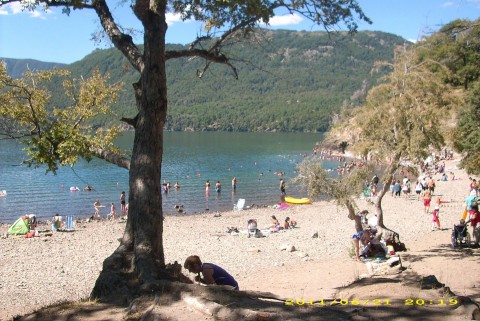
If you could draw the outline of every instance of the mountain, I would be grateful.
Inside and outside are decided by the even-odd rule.
[[[0,61],[5,61],[7,68],[7,73],[13,78],[18,78],[22,76],[24,72],[30,69],[31,71],[46,70],[50,70],[55,67],[64,68],[68,65],[65,64],[52,62],[46,62],[30,59],[24,59],[2,58],[0,56]]]
[[[166,130],[193,130],[197,131],[212,130],[235,131],[286,131],[321,132],[327,130],[335,113],[343,106],[351,106],[361,104],[369,88],[376,83],[381,74],[370,74],[374,61],[393,60],[393,47],[404,44],[405,40],[395,35],[381,32],[358,32],[354,37],[346,33],[336,33],[276,30],[278,31],[259,30],[246,42],[233,44],[223,51],[232,58],[231,62],[238,71],[239,79],[235,79],[232,69],[224,65],[212,64],[201,78],[197,78],[197,70],[201,70],[206,63],[201,59],[172,59],[167,62],[168,92],[169,107],[166,126]],[[132,86],[138,79],[138,74],[129,64],[119,51],[114,49],[96,50],[79,61],[66,66],[75,75],[88,76],[97,66],[102,73],[110,72],[112,82],[122,81],[126,87],[113,109],[119,117],[133,117],[136,109]],[[186,48],[182,45],[168,45],[167,50]],[[108,119],[102,119],[99,126],[112,121]]]

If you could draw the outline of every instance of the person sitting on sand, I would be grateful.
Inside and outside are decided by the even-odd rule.
[[[288,217],[286,217],[284,223],[284,229],[290,229],[295,227],[297,223],[296,222],[295,220],[292,220]]]
[[[275,215],[272,215],[271,217],[272,221],[272,225],[270,227],[271,230],[276,232],[280,230],[281,228],[280,224],[278,220]]]
[[[22,216],[22,218],[25,222],[27,226],[28,226],[30,231],[32,231],[36,229],[37,225],[37,219],[35,214],[30,214]]]
[[[384,245],[373,235],[372,231],[367,229],[362,231],[358,232],[352,236],[352,240],[354,245],[355,257],[357,260],[361,260],[361,257],[375,257],[384,256],[386,252]],[[360,242],[364,247],[361,253],[359,249],[360,247]]]
[[[198,282],[209,285],[227,285],[232,286],[234,290],[239,290],[238,282],[226,271],[222,268],[214,264],[210,263],[202,263],[201,259],[196,255],[187,257],[185,261],[184,266],[190,273],[197,273],[197,276],[195,276],[195,281]],[[201,277],[200,272],[202,275]]]
[[[56,213],[53,218],[52,229],[54,231],[56,231],[60,229],[61,228],[62,218],[59,214],[60,213]]]

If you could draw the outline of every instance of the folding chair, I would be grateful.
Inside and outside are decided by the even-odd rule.
[[[238,210],[239,211],[244,209],[245,203],[245,199],[238,199],[238,201],[236,205],[234,205],[234,210]]]
[[[66,220],[65,229],[69,230],[73,230],[75,229],[75,225],[74,216],[66,216]]]

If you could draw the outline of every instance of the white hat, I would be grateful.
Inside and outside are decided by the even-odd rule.
[[[439,206],[435,206],[435,210],[439,210]]]

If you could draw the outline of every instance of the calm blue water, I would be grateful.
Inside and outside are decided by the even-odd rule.
[[[231,210],[239,198],[246,198],[246,205],[272,205],[279,199],[279,176],[274,172],[285,172],[284,178],[287,183],[287,194],[295,196],[306,196],[300,186],[293,186],[289,181],[295,174],[296,165],[301,162],[305,154],[310,155],[315,143],[322,140],[322,134],[282,133],[165,132],[164,155],[162,170],[162,178],[174,184],[177,180],[181,186],[180,190],[171,189],[170,194],[163,194],[163,208],[166,214],[175,214],[175,204],[182,204],[187,215],[207,211],[220,211]],[[121,191],[126,191],[128,201],[128,174],[126,170],[97,159],[89,163],[82,161],[75,165],[74,171],[70,167],[60,169],[57,175],[45,174],[45,168],[31,168],[24,166],[18,166],[25,157],[22,147],[11,141],[0,141],[0,190],[7,190],[7,197],[0,197],[0,222],[10,223],[23,214],[34,213],[41,219],[49,219],[57,212],[63,215],[74,215],[78,217],[87,217],[93,215],[93,203],[97,198],[104,206],[114,201],[118,212],[120,207],[119,200]],[[123,148],[129,151],[133,140],[133,133],[126,133],[118,143]],[[81,189],[88,184],[94,187],[95,191],[70,192],[69,187],[77,186]],[[218,179],[222,185],[222,193],[215,193],[214,186]],[[211,185],[210,195],[205,194],[205,182],[209,178]],[[237,177],[237,188],[235,193],[232,192],[231,181],[233,177]],[[100,215],[108,215],[109,207],[101,209]],[[335,167],[337,163],[327,163],[324,167]]]

